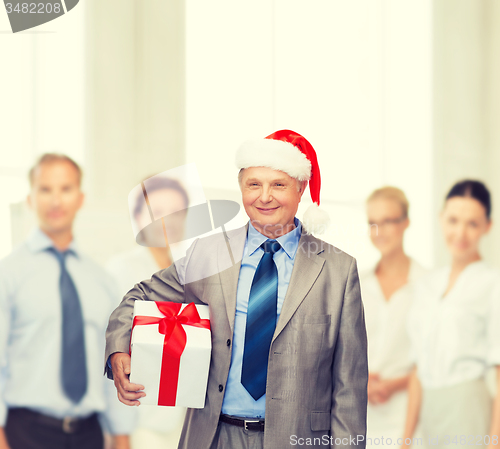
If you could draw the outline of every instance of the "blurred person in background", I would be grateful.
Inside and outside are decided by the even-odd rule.
[[[110,259],[106,267],[116,280],[121,292],[122,298],[129,291],[132,284],[151,278],[152,274],[169,267],[173,262],[168,244],[165,240],[162,226],[153,226],[146,228],[151,221],[149,206],[154,217],[164,217],[178,211],[186,210],[189,206],[189,198],[185,189],[177,180],[158,176],[149,178],[147,190],[147,202],[142,191],[138,196],[134,204],[133,217],[138,229],[142,230],[142,246],[138,246],[130,251],[119,254]],[[186,410],[184,407],[168,407],[144,405],[131,411],[138,412],[138,425],[131,437],[131,443],[132,449],[164,449],[177,448]],[[183,234],[186,213],[180,213],[178,221],[170,220],[165,221],[169,227],[165,232],[171,240],[180,241]],[[164,246],[157,246],[162,242]]]
[[[443,235],[451,259],[449,265],[431,271],[415,284],[415,300],[410,311],[408,322],[408,330],[412,346],[412,352],[416,365],[410,378],[408,411],[404,434],[404,439],[412,437],[416,424],[420,422],[424,442],[435,448],[447,448],[451,445],[464,444],[494,448],[498,447],[500,430],[500,272],[482,259],[479,250],[481,239],[491,230],[491,195],[483,183],[475,180],[464,180],[454,185],[447,195],[440,217]],[[494,369],[496,376],[496,397],[492,398],[485,379],[488,367]]]
[[[0,263],[0,449],[98,449],[103,447],[103,434],[101,425],[114,435],[113,444],[114,449],[129,449],[130,413],[124,413],[113,386],[103,375],[101,366],[104,355],[104,335],[110,313],[115,308],[118,294],[110,276],[77,247],[73,235],[73,222],[85,198],[81,190],[81,169],[71,158],[59,154],[43,154],[28,174],[31,188],[27,201],[35,213],[39,224],[25,241]]]
[[[404,234],[410,223],[408,214],[409,204],[404,192],[395,187],[386,186],[376,190],[367,198],[366,207],[371,241],[380,253],[380,259],[373,268],[360,274],[360,282],[365,313],[368,343],[368,364],[369,370],[367,424],[367,446],[375,447],[374,438],[391,438],[393,445],[402,434],[404,428],[407,403],[407,387],[412,365],[409,355],[410,351],[410,343],[406,329],[406,321],[412,298],[411,283],[426,273],[425,269],[416,261],[405,253],[403,246]]]

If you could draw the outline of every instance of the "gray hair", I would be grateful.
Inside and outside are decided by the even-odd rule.
[[[303,188],[305,189],[307,181],[300,181],[295,178],[297,182],[297,191],[299,191]],[[241,168],[238,174],[238,182],[241,188],[243,174],[244,168]]]

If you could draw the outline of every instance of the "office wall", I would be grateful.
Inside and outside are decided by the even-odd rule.
[[[77,7],[85,12],[84,29],[82,33],[83,46],[78,55],[82,80],[82,104],[78,106],[82,117],[76,118],[84,136],[73,135],[75,142],[84,148],[80,158],[84,171],[83,188],[86,194],[86,202],[76,221],[75,231],[80,247],[100,262],[105,262],[112,254],[135,246],[128,210],[128,194],[143,178],[184,163],[185,116],[184,33],[184,3],[179,0],[137,2],[133,0],[82,1]],[[22,241],[34,223],[34,218],[22,201],[11,206],[13,239],[14,245]],[[39,90],[43,91],[45,84],[39,80]],[[75,9],[73,16],[81,12]]]
[[[196,162],[208,198],[238,198],[233,154],[243,139],[263,137],[278,128],[288,127],[304,134],[317,149],[323,175],[322,204],[330,213],[334,226],[326,239],[358,257],[363,268],[377,260],[365,233],[364,199],[372,189],[387,183],[403,188],[411,201],[411,227],[406,238],[407,251],[430,268],[447,262],[447,253],[442,243],[437,219],[444,195],[453,182],[465,176],[484,179],[493,191],[495,222],[499,217],[500,181],[496,173],[500,164],[500,61],[500,6],[496,0],[314,0],[309,2],[274,0],[253,2],[180,0],[110,0],[103,2],[89,0],[78,5],[85,17],[80,26],[59,32],[59,46],[63,45],[62,33],[79,33],[81,44],[73,59],[54,59],[52,64],[42,64],[33,51],[58,40],[58,33],[18,36],[29,58],[18,58],[16,72],[31,73],[37,80],[8,78],[10,71],[4,71],[2,78],[26,86],[18,100],[32,112],[32,123],[23,134],[16,127],[6,131],[15,134],[20,164],[0,165],[0,180],[4,192],[25,190],[24,173],[37,153],[53,149],[68,152],[84,165],[87,202],[76,227],[84,248],[102,262],[115,252],[134,246],[127,208],[127,193],[145,176],[188,162]],[[19,198],[5,199],[5,204],[14,200],[12,226],[4,227],[3,236],[12,233],[14,244],[23,239],[33,220]],[[74,74],[75,86],[53,104],[47,100],[57,84],[50,74],[55,62],[61,74]],[[500,266],[500,231],[494,227],[483,248],[487,259]],[[13,109],[3,116],[18,121],[21,109]],[[51,130],[56,123],[68,123],[62,135]],[[59,144],[60,136],[68,136],[75,145]],[[81,114],[65,113],[64,101]],[[76,10],[67,17],[67,27],[77,17]],[[6,205],[0,213],[6,223],[9,215]],[[309,203],[305,199],[298,216]]]
[[[290,128],[304,135],[315,147],[322,172],[321,202],[331,215],[332,227],[325,239],[357,257],[361,268],[371,265],[377,257],[367,238],[364,200],[373,189],[385,184],[392,184],[404,189],[410,199],[412,224],[406,243],[409,252],[428,267],[433,264],[433,225],[431,215],[433,204],[432,109],[432,2],[419,0],[354,0],[273,1],[237,2],[226,0],[207,2],[188,0],[186,4],[186,135],[187,161],[197,162],[204,185],[216,189],[237,189],[234,152],[244,139],[264,137],[279,128]],[[299,217],[310,202],[306,199],[299,211]]]
[[[433,216],[438,216],[447,192],[455,182],[464,178],[480,179],[488,185],[492,193],[494,222],[499,219],[500,189],[497,172],[500,165],[500,129],[498,125],[500,117],[500,92],[498,83],[500,72],[498,57],[500,53],[500,34],[498,28],[500,21],[500,8],[498,2],[487,0],[439,0],[433,2],[434,57],[433,86],[433,126],[435,202]],[[484,239],[482,249],[485,259],[500,267],[500,229],[494,224],[490,235]],[[438,265],[448,262],[448,256],[440,235],[439,225],[436,219],[434,229],[436,240],[434,259]]]

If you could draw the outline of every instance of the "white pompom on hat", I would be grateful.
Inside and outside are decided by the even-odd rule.
[[[309,181],[309,189],[313,204],[309,206],[304,214],[303,223],[307,233],[323,233],[329,223],[328,213],[319,207],[321,180],[319,167],[315,150],[309,142],[301,135],[291,130],[279,130],[263,139],[259,140],[246,142],[240,146],[236,154],[236,164],[239,169],[262,166],[285,172],[290,176],[300,181]]]

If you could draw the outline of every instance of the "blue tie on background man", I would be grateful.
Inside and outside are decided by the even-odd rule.
[[[78,403],[84,395],[87,389],[87,374],[85,344],[84,327],[82,311],[78,293],[71,277],[66,268],[66,258],[70,251],[59,252],[56,248],[50,248],[51,252],[55,255],[59,262],[61,269],[59,283],[62,311],[62,343],[61,366],[61,377],[63,389],[65,393],[74,403]]]

